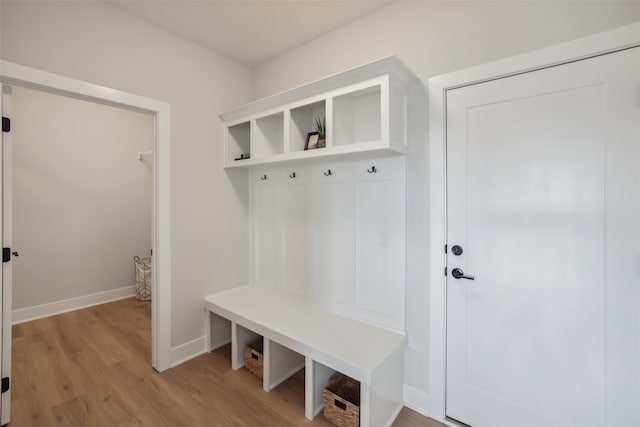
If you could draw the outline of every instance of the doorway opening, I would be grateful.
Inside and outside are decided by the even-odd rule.
[[[170,186],[170,107],[168,103],[57,75],[1,60],[0,77],[2,84],[2,107],[3,117],[11,117],[11,93],[13,87],[24,87],[149,114],[153,117],[153,142],[152,147],[153,157],[144,160],[152,163],[152,195],[151,248],[154,260],[152,269],[153,283],[152,292],[154,296],[151,309],[151,364],[155,370],[161,372],[171,367],[171,312],[170,297],[171,293]],[[2,263],[3,282],[1,328],[3,332],[2,347],[2,376],[10,377],[11,365],[11,282],[12,262]],[[3,423],[8,421],[10,393],[3,393],[2,398],[2,417]],[[11,229],[4,228],[2,236],[4,247],[11,247]],[[11,132],[3,133],[3,145],[11,145]],[[3,221],[7,210],[3,209]]]
[[[134,295],[137,291],[134,272],[134,257],[145,259],[151,257],[152,190],[153,163],[147,155],[140,160],[139,154],[150,152],[153,139],[153,118],[151,114],[122,109],[21,87],[14,87],[12,91],[12,145],[5,152],[4,163],[11,162],[12,174],[4,177],[11,186],[11,197],[4,196],[12,211],[11,222],[13,246],[13,324],[19,323]]]

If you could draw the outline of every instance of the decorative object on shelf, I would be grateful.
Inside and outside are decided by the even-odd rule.
[[[324,175],[327,176],[331,176],[332,174],[332,173],[331,169],[328,169],[325,173],[324,171]]]
[[[234,158],[235,161],[241,160],[250,159],[250,153],[243,153],[239,156],[241,157]]]
[[[376,173],[377,171],[376,167],[374,166],[373,166],[369,169],[367,169],[367,172],[370,173]]]
[[[265,174],[259,178],[262,180],[267,180],[267,175]]]
[[[317,143],[316,148],[326,148],[326,119],[323,117],[315,117],[314,122],[314,128],[317,133],[319,138]]]
[[[296,178],[296,174],[294,171],[293,173],[288,176],[293,179],[294,178]]]
[[[307,150],[316,149],[319,138],[319,133],[317,132],[311,132],[307,134],[307,138],[304,150]]]

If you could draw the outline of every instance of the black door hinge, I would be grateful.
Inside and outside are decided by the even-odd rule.
[[[11,248],[3,248],[2,255],[2,262],[5,263],[10,261],[11,259]]]
[[[448,250],[448,246],[449,245],[445,244],[444,249],[444,253],[447,254]]]
[[[11,120],[7,117],[2,117],[2,132],[10,132],[11,124]]]
[[[7,392],[10,388],[10,378],[8,377],[4,377],[2,378],[1,387],[1,393],[3,393]]]
[[[445,267],[444,270],[444,276],[447,276],[447,267]]]

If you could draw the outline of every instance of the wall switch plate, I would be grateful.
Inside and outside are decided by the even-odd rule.
[[[383,230],[382,230],[378,232],[379,236],[379,247],[389,247],[388,240],[387,231]]]

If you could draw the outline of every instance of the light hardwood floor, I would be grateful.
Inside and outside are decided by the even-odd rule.
[[[233,371],[230,366],[230,350],[228,346],[212,353],[203,355],[161,374],[150,368],[150,304],[132,298],[17,325],[13,329],[12,416],[10,427],[88,426],[231,426],[244,427],[331,426],[321,414],[311,422],[304,417],[304,375],[303,370],[269,393],[263,391],[259,380],[245,370]],[[404,408],[395,423],[395,427],[437,427],[443,425]]]

